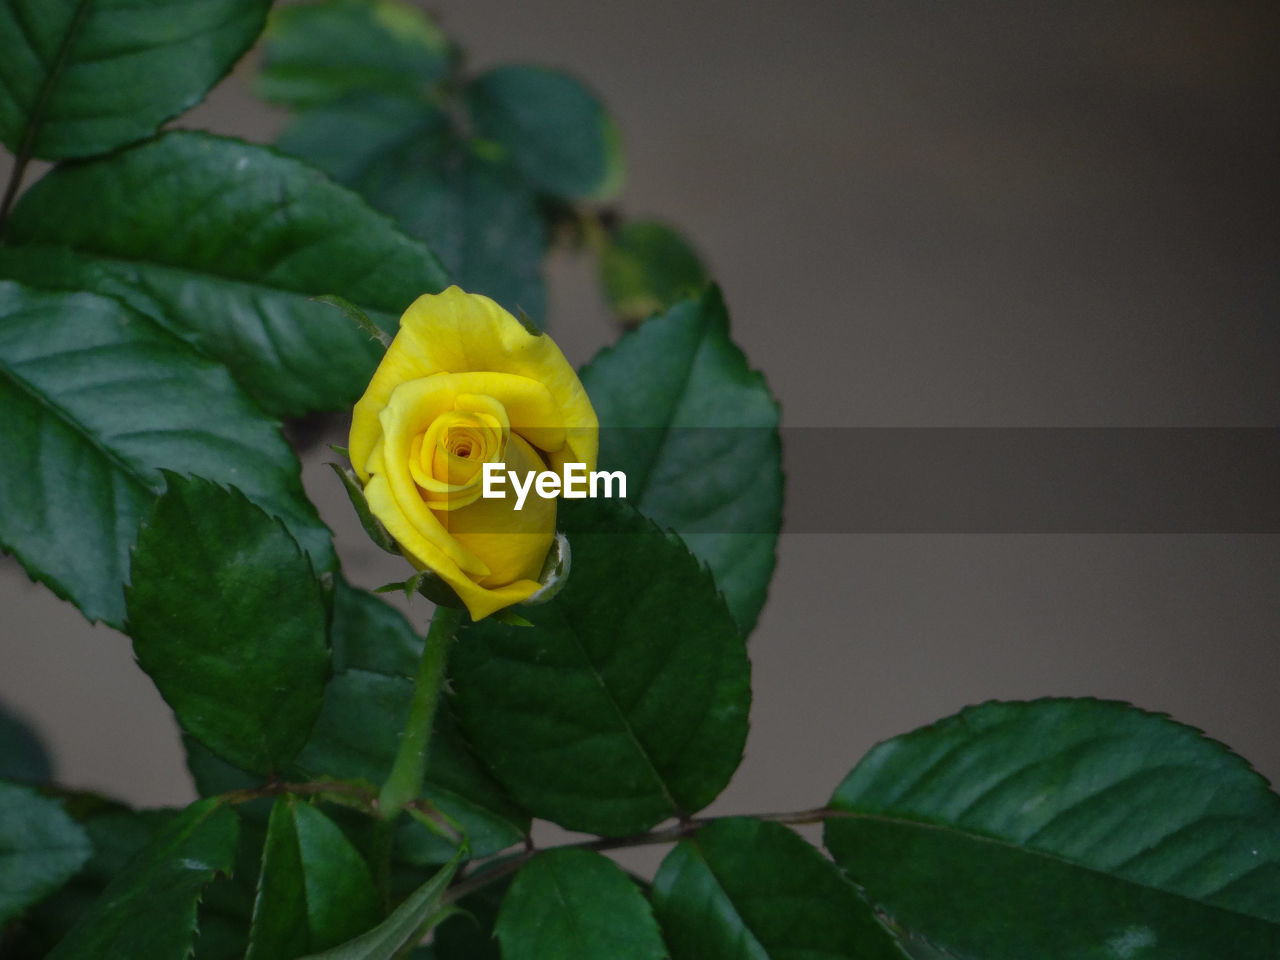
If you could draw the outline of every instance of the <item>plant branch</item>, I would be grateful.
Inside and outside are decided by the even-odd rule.
[[[373,789],[359,784],[341,781],[322,781],[294,783],[273,780],[256,787],[233,790],[220,794],[220,799],[225,803],[238,804],[258,799],[290,794],[302,796],[320,796],[348,806],[353,806],[373,815],[376,810],[377,795]]]
[[[816,824],[827,820],[857,816],[849,812],[820,807],[800,811],[693,818],[685,820],[667,828],[619,837],[602,837],[558,845],[546,849],[575,848],[599,852],[653,844],[674,843],[693,836],[702,828],[718,821],[742,816],[747,818],[795,826]],[[444,895],[440,906],[447,906],[515,872],[541,851],[530,846],[516,856],[488,861],[492,866],[480,873],[474,873],[455,883]]]

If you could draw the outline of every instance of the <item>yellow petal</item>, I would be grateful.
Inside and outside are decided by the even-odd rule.
[[[351,461],[362,481],[367,481],[366,462],[379,437],[378,417],[399,385],[436,374],[477,372],[515,375],[541,385],[550,403],[531,411],[517,411],[505,400],[513,425],[536,446],[551,453],[567,442],[575,460],[595,468],[597,418],[579,378],[550,337],[530,335],[517,320],[489,298],[450,287],[441,294],[420,296],[405,312],[398,332],[354,411],[349,443]],[[472,393],[489,394],[489,389],[475,389]]]
[[[522,579],[537,580],[554,538],[557,500],[540,498],[534,489],[530,489],[520,510],[515,510],[516,494],[509,481],[502,487],[506,498],[480,498],[464,508],[436,514],[440,522],[465,550],[484,559],[490,573],[476,578],[480,586],[496,586]],[[546,470],[545,464],[534,449],[517,435],[513,434],[507,449],[506,468],[517,473],[523,484],[526,473]]]

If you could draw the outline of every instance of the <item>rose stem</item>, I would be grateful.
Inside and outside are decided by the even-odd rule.
[[[446,607],[437,607],[427,635],[414,687],[409,718],[392,770],[381,791],[378,803],[381,816],[388,821],[395,818],[405,805],[417,797],[422,787],[434,717],[444,681],[448,654],[465,611]]]

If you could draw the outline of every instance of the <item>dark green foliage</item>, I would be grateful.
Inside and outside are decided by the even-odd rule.
[[[147,5],[111,0],[8,0],[0,6],[0,138],[11,151],[47,159],[98,155],[151,135],[167,120],[197,103],[252,43],[263,27],[270,0],[154,0]]]
[[[618,866],[599,854],[583,850],[563,849],[542,853],[521,868],[504,899],[494,928],[503,960],[560,960],[564,958],[609,958],[613,960],[662,960],[667,953],[650,909],[638,887]]]
[[[709,957],[751,960],[800,957],[827,960],[901,960],[905,955],[857,892],[831,861],[783,825],[741,818],[720,821],[700,830],[694,838],[682,841],[668,855],[654,880],[654,907],[674,960],[697,960]]]
[[[124,613],[123,585],[128,579],[129,554],[140,521],[163,486],[161,468],[235,484],[257,504],[283,519],[320,569],[334,564],[329,534],[302,492],[298,463],[274,424],[246,399],[222,367],[196,354],[187,345],[117,300],[88,293],[47,293],[0,281],[0,424],[0,544],[17,554],[32,575],[77,604],[87,617],[120,626]]]
[[[239,826],[235,813],[220,801],[211,799],[197,802],[163,826],[127,864],[49,956],[51,960],[182,960],[189,955],[196,932],[196,907],[202,889],[219,873],[229,872],[234,861]]]
[[[319,712],[328,667],[325,602],[310,563],[283,527],[236,492],[199,479],[187,480],[170,475],[168,491],[160,498],[142,531],[133,558],[133,584],[128,591],[128,627],[140,665],[150,674],[184,729],[224,759],[244,769],[263,774],[283,769],[302,747]]]
[[[720,292],[713,288],[698,299],[684,302],[622,337],[616,345],[600,352],[580,373],[601,422],[600,468],[626,472],[628,500],[654,521],[679,532],[691,551],[710,567],[734,617],[745,635],[753,629],[765,600],[775,561],[775,548],[781,517],[783,487],[778,407],[760,374],[750,369],[740,349],[729,339],[727,314]]]
[[[956,955],[1000,958],[1101,956],[1125,946],[1130,956],[1262,958],[1280,953],[1280,800],[1242,760],[1190,728],[1118,703],[1083,699],[986,704],[875,747],[836,791],[831,806],[851,815],[827,822],[826,844],[867,896],[897,923]]]
[[[0,274],[70,289],[94,289],[124,297],[210,357],[223,362],[250,395],[272,413],[288,415],[347,407],[361,394],[381,354],[379,346],[340,312],[309,298],[334,293],[364,308],[383,328],[394,332],[399,315],[419,294],[440,291],[448,281],[429,250],[404,236],[356,196],[321,177],[313,169],[266,148],[198,133],[172,132],[134,148],[92,162],[58,167],[22,196],[5,230],[8,243],[39,246],[36,252],[0,251]],[[67,247],[76,255],[64,262],[57,277],[42,276],[53,247]]]
[[[681,543],[616,501],[586,500],[563,503],[561,525],[569,531],[573,568],[565,589],[548,604],[520,609],[533,628],[481,622],[463,630],[454,658],[455,700],[464,731],[490,769],[532,813],[573,829],[615,835],[643,829],[677,813],[691,813],[705,806],[723,789],[741,759],[750,700],[749,667],[741,639],[708,574]]]

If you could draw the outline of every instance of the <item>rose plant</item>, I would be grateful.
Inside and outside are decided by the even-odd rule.
[[[679,233],[604,209],[621,185],[620,139],[602,104],[576,79],[549,69],[510,65],[472,74],[433,20],[392,0],[324,0],[268,11],[268,0],[217,0],[181,14],[192,28],[176,36],[169,2],[129,6],[61,0],[3,0],[0,137],[15,157],[0,213],[0,543],[32,576],[89,617],[129,634],[138,662],[174,711],[200,799],[182,809],[138,810],[51,784],[37,742],[19,731],[0,756],[0,956],[80,960],[591,958],[1272,958],[1280,955],[1280,799],[1241,758],[1187,726],[1126,704],[1081,698],[986,703],[875,746],[831,793],[789,813],[700,816],[731,780],[742,756],[752,698],[747,638],[766,599],[782,511],[782,466],[776,401],[729,335],[726,304]],[[370,536],[405,559],[406,590],[437,602],[396,607],[360,582],[305,492],[283,423],[337,413],[335,461]],[[540,267],[552,238],[595,260],[624,333],[576,373],[549,335]],[[295,113],[276,148],[160,126],[195,101],[257,40],[265,28],[260,94]],[[626,472],[628,500],[484,497],[485,465],[527,473],[570,463]],[[643,843],[669,847],[655,875],[635,878],[606,854]],[[535,820],[589,834],[553,847],[535,842]],[[55,164],[22,192],[33,159]],[[822,824],[822,848],[792,827]]]

